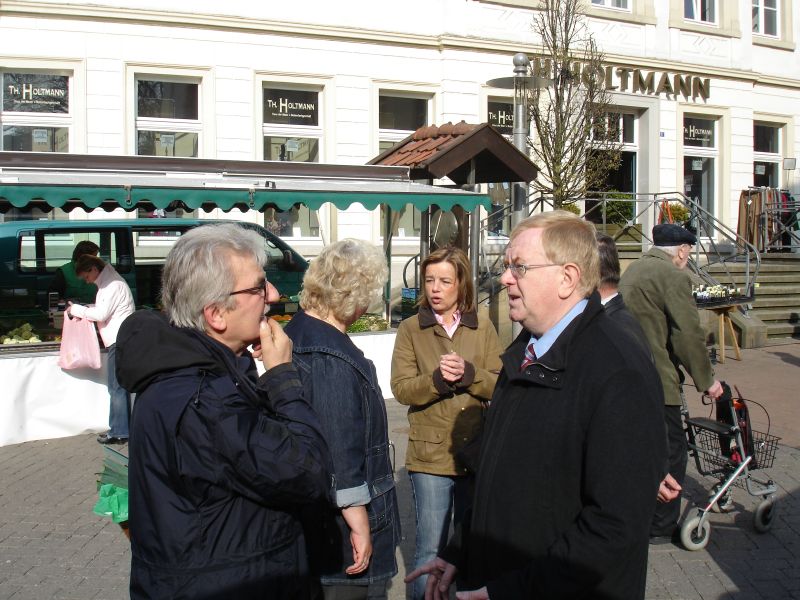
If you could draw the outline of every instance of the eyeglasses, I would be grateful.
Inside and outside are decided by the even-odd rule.
[[[259,285],[253,287],[235,291],[231,292],[229,296],[239,295],[240,294],[257,295],[263,298],[266,296],[267,282],[266,280],[262,280]]]
[[[556,266],[563,266],[563,264],[556,263],[538,264],[524,264],[504,263],[502,266],[502,270],[496,275],[498,276],[502,275],[506,270],[510,270],[512,275],[516,279],[520,279],[526,275],[527,271],[542,268]]]

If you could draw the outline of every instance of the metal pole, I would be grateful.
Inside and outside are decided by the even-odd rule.
[[[528,57],[523,53],[518,53],[513,57],[514,69],[514,109],[513,144],[521,152],[528,156],[527,141],[530,127],[527,106],[527,76],[530,63]],[[517,182],[512,185],[512,206],[511,223],[512,231],[527,215],[527,184]],[[522,324],[512,321],[511,327],[513,340],[522,332]]]
[[[513,142],[514,146],[526,155],[528,154],[527,141],[530,127],[527,106],[527,76],[530,63],[528,57],[523,53],[518,53],[513,57],[514,69],[514,109]],[[511,221],[512,229],[526,217],[527,193],[527,185],[523,183],[514,183],[512,187],[512,210]]]

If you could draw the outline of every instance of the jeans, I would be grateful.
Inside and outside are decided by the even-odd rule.
[[[474,480],[473,476],[459,477],[442,476],[416,472],[409,472],[416,515],[416,541],[414,569],[435,558],[447,543],[450,526],[451,516],[455,526],[460,523],[471,501]],[[420,600],[424,598],[427,576],[421,576],[411,583],[411,600]]]
[[[108,437],[129,438],[130,395],[117,381],[115,369],[116,360],[115,355],[115,343],[107,348],[107,385],[110,398],[110,409],[109,420],[110,428],[108,433]]]

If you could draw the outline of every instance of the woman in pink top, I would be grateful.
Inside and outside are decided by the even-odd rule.
[[[68,313],[71,317],[83,318],[96,322],[100,335],[107,350],[108,389],[110,397],[109,431],[98,435],[97,441],[102,444],[112,444],[127,443],[129,432],[130,394],[117,383],[115,363],[115,346],[118,330],[123,321],[134,312],[134,303],[131,291],[126,282],[110,264],[106,264],[101,258],[90,255],[83,255],[76,260],[75,269],[76,275],[88,283],[94,283],[98,289],[94,306],[75,304],[69,304]]]

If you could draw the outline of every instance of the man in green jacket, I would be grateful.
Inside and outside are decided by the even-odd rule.
[[[648,340],[663,387],[665,402],[664,416],[669,443],[669,473],[681,487],[686,471],[688,450],[681,415],[681,382],[683,378],[678,367],[683,367],[692,378],[696,389],[716,400],[722,393],[722,386],[714,377],[705,342],[705,336],[691,292],[691,280],[685,268],[697,237],[686,229],[676,224],[658,224],[653,229],[654,246],[626,270],[621,279],[619,288],[631,313],[638,319]],[[651,543],[667,543],[675,541],[679,535],[677,525],[680,514],[680,495],[675,500],[657,505],[651,529]]]

